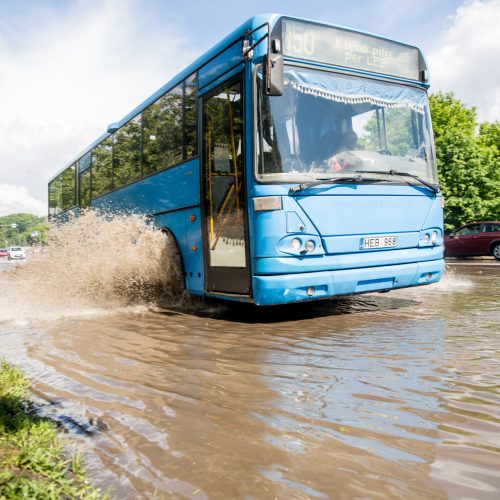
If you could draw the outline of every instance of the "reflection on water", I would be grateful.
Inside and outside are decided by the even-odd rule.
[[[135,498],[139,496],[189,498],[447,498],[498,498],[500,486],[499,326],[498,265],[488,263],[475,266],[458,266],[438,285],[288,307],[261,309],[223,304],[208,304],[198,309],[127,306],[112,310],[95,308],[76,316],[42,320],[0,322],[0,354],[21,365],[32,380],[34,395],[43,413],[56,416],[85,448],[89,473],[98,486],[113,488],[113,497]]]

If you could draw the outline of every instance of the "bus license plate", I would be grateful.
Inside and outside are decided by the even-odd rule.
[[[395,247],[397,246],[397,236],[386,236],[384,237],[366,237],[361,239],[361,243],[360,248],[365,249],[384,248]]]

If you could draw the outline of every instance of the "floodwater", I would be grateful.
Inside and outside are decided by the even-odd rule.
[[[264,309],[214,303],[203,304],[180,301],[168,308],[142,304],[88,306],[47,316],[16,313],[17,305],[11,303],[12,314],[0,318],[0,355],[23,368],[30,379],[33,397],[41,413],[58,419],[84,453],[86,466],[94,485],[111,491],[111,498],[299,498],[500,498],[500,298],[498,292],[500,263],[486,260],[461,262],[449,266],[443,282],[425,287],[290,306]]]

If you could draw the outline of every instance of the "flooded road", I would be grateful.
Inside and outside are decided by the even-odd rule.
[[[452,264],[442,282],[432,286],[270,309],[214,304],[183,308],[154,309],[144,306],[93,308],[76,315],[46,319],[17,319],[0,322],[0,355],[23,368],[31,381],[34,398],[43,413],[57,418],[84,449],[88,472],[95,485],[110,490],[113,498],[435,498],[500,498],[500,264],[492,261]]]

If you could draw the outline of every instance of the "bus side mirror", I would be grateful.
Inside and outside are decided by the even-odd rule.
[[[265,64],[264,94],[270,96],[279,96],[283,95],[284,85],[283,56],[280,54],[270,54],[266,57]]]

